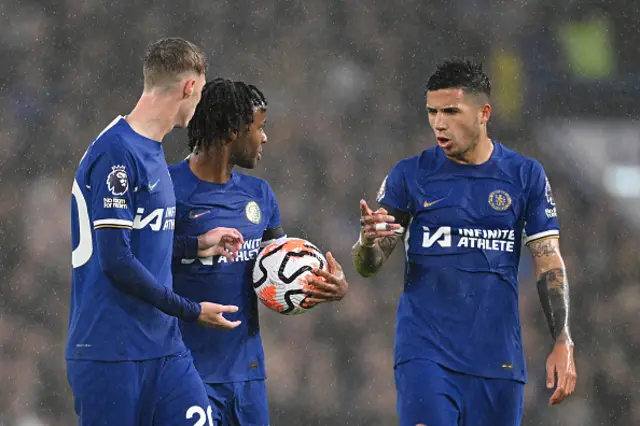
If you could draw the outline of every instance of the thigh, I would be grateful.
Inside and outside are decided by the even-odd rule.
[[[163,364],[156,382],[156,388],[154,392],[157,396],[153,420],[153,425],[162,426],[208,426],[212,424],[211,418],[212,412],[204,385],[194,365],[189,351],[164,358]]]
[[[266,380],[253,380],[251,381],[239,382],[234,384],[234,392],[235,390],[233,409],[233,417],[234,423],[229,423],[228,426],[269,426],[270,422],[269,415]]]
[[[212,411],[212,426],[220,426],[228,424],[233,414],[234,384],[232,383],[222,383],[216,384],[206,383],[205,386]]]
[[[136,362],[107,362],[67,360],[67,375],[74,397],[74,404],[76,413],[79,419],[79,426],[137,425],[145,424],[142,420],[143,409],[140,398],[142,383],[139,366]]]
[[[470,380],[470,385],[465,396],[463,415],[463,426],[520,426],[523,414],[524,392],[524,384],[516,381],[499,379],[486,379],[477,377]]]
[[[414,426],[418,425],[439,426],[458,426],[461,413],[461,392],[457,373],[451,372],[428,360],[412,360],[395,367],[395,377],[397,392],[397,408],[400,422],[400,426]]]

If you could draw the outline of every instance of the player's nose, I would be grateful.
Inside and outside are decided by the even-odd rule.
[[[261,143],[264,144],[267,142],[268,138],[266,133],[263,133]]]
[[[434,126],[436,130],[446,130],[446,121],[443,114],[437,113],[434,122]]]

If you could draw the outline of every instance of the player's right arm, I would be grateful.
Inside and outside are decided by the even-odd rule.
[[[360,200],[361,216],[360,220],[361,226],[360,236],[352,248],[352,253],[355,269],[362,277],[369,277],[375,275],[382,267],[391,254],[398,243],[403,237],[403,230],[400,224],[393,223],[397,219],[384,208],[380,208],[375,212],[370,209],[365,200]]]
[[[407,191],[401,162],[396,165],[384,180],[378,193],[377,201],[383,206],[376,211],[372,211],[364,200],[359,201],[361,214],[360,221],[361,228],[359,238],[352,248],[352,253],[355,269],[362,277],[370,277],[377,273],[389,257],[398,243],[403,238],[405,230],[410,221],[410,200]]]
[[[96,248],[101,269],[116,288],[154,306],[167,314],[188,321],[197,321],[203,325],[212,327],[235,328],[240,322],[229,322],[221,316],[221,312],[235,312],[238,308],[234,306],[225,306],[204,302],[200,304],[181,297],[165,286],[158,283],[153,275],[133,254],[131,247],[131,232],[133,228],[134,214],[136,210],[134,188],[138,186],[139,179],[135,161],[132,155],[115,141],[103,153],[99,154],[90,170],[87,181],[89,185]],[[108,178],[115,169],[121,172],[111,180]],[[113,185],[120,185],[116,190]]]

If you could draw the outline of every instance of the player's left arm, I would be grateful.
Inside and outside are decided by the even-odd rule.
[[[559,239],[555,237],[550,237],[528,243],[533,259],[537,282],[537,289],[545,316],[553,339],[556,344],[562,344],[566,343],[573,347],[569,326],[569,289],[565,265],[559,249]]]
[[[331,252],[327,252],[326,256],[328,263],[328,272],[316,267],[312,272],[316,276],[308,281],[308,287],[303,288],[303,292],[307,295],[306,303],[315,304],[342,300],[348,291],[348,284],[342,266],[336,261]]]
[[[574,345],[571,335],[569,324],[570,305],[569,286],[565,265],[559,246],[559,227],[557,212],[550,185],[542,167],[538,162],[533,162],[530,174],[530,186],[525,217],[525,230],[527,237],[526,243],[530,249],[534,263],[539,297],[554,343],[553,349],[547,360],[546,366],[547,374],[547,387],[552,388],[557,383],[556,389],[549,401],[551,405],[559,403],[575,391],[576,371],[574,359]]]
[[[550,404],[558,404],[574,392],[577,378],[573,352],[574,344],[571,335],[569,324],[570,301],[569,294],[569,287],[565,265],[559,247],[559,240],[556,236],[534,241],[529,244],[535,268],[538,294],[554,343],[553,349],[547,360],[546,366],[547,374],[547,388],[553,388],[557,376],[557,388],[549,400]]]

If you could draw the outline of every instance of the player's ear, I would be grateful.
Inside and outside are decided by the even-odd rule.
[[[184,81],[183,86],[183,99],[186,99],[190,97],[194,94],[196,81],[195,80],[195,79],[190,78],[188,79],[182,81]]]
[[[486,103],[481,106],[479,113],[480,117],[480,122],[481,124],[485,124],[488,122],[491,115],[492,108],[491,108],[490,104]]]
[[[228,131],[226,141],[229,143],[235,141],[238,137],[238,132],[236,131],[230,131],[232,130]]]

